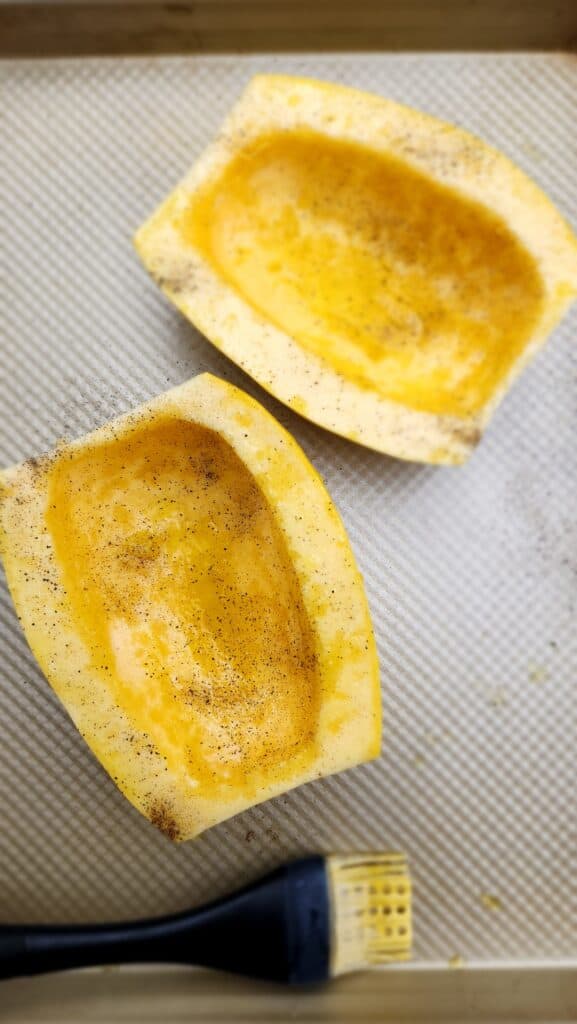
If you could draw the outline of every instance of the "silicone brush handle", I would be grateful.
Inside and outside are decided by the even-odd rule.
[[[298,984],[326,980],[330,972],[330,907],[325,862],[322,857],[311,857],[285,866],[235,894],[197,910],[172,916],[129,923],[70,926],[0,926],[0,979],[98,965],[154,962],[179,963],[215,968],[258,978]]]

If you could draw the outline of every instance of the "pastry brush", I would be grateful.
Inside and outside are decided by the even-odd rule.
[[[220,969],[248,976],[293,984],[319,983],[342,973],[409,958],[411,942],[411,886],[404,855],[380,853],[348,856],[310,857],[287,864],[238,892],[199,909],[170,916],[127,923],[71,926],[0,926],[0,979],[88,966],[152,962],[177,963]]]

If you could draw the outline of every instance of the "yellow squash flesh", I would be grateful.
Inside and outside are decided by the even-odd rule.
[[[342,523],[322,483],[296,443],[261,406],[233,386],[203,374],[77,442],[0,474],[0,551],[18,614],[37,660],[86,741],[127,798],[171,839],[186,839],[249,806],[313,778],[335,772],[378,755],[380,743],[380,696],[375,646],[363,587]]]
[[[395,456],[436,463],[463,462],[479,439],[496,404],[577,294],[577,241],[548,198],[505,157],[467,133],[409,108],[348,88],[284,76],[259,76],[252,81],[219,134],[175,191],[136,235],[135,243],[142,260],[168,296],[211,341],[278,398],[308,418],[344,436]]]

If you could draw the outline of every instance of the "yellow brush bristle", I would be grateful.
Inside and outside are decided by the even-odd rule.
[[[332,856],[327,858],[327,873],[329,881],[332,920],[331,953],[331,976],[371,966],[409,959],[412,941],[411,884],[405,855],[398,853],[378,853],[349,856]]]

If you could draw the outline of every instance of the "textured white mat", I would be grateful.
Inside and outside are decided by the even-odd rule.
[[[133,811],[92,757],[44,682],[22,637],[6,591],[0,592],[0,920],[102,918],[173,910],[214,895],[292,854],[385,846],[408,850],[416,881],[416,954],[423,959],[548,959],[573,956],[577,947],[577,519],[577,309],[502,406],[482,446],[466,468],[437,470],[398,463],[333,437],[298,418],[258,389],[171,309],[141,269],[131,249],[130,235],[200,152],[248,77],[256,70],[278,69],[346,82],[410,103],[467,127],[501,147],[546,188],[568,218],[577,224],[577,62],[568,56],[337,56],[177,58],[1,64],[0,157],[1,234],[0,355],[0,463],[6,464],[49,448],[59,436],[74,437],[203,368],[228,377],[258,396],[296,436],[326,479],[346,522],[367,585],[381,655],[386,735],[382,761],[309,786],[242,815],[185,846],[172,846]]]

